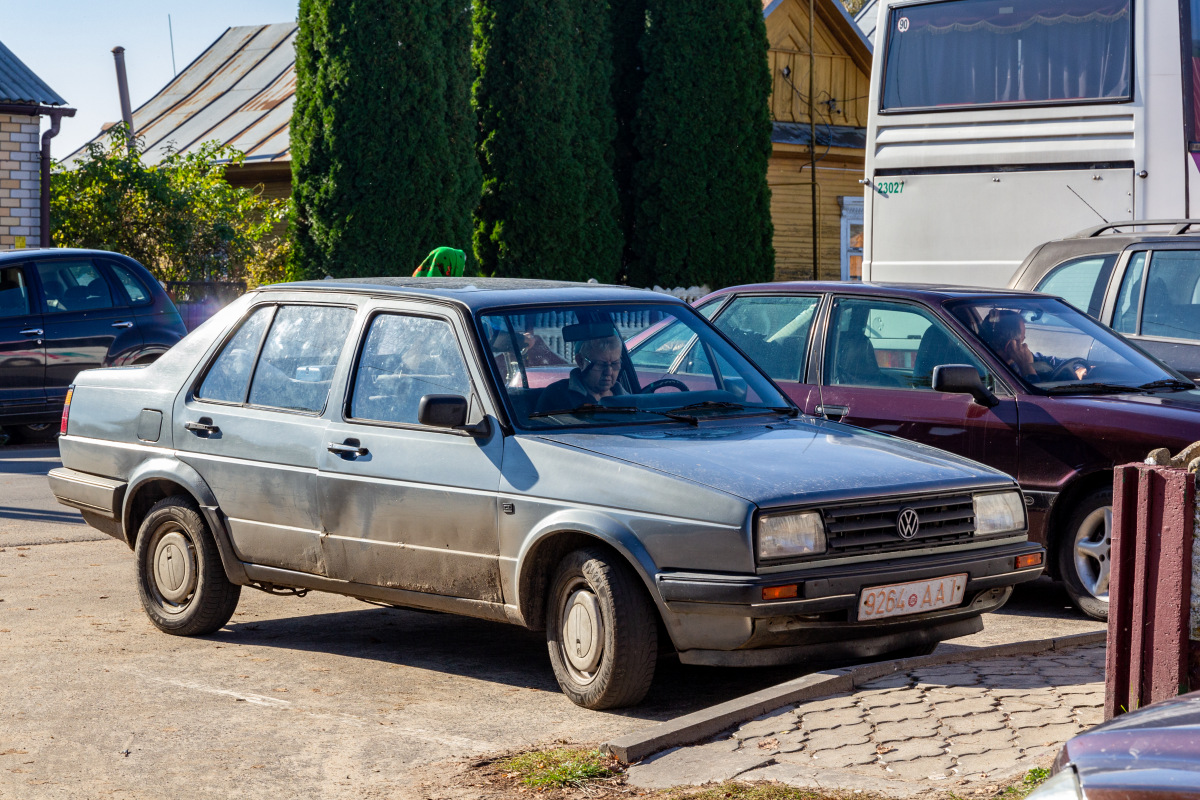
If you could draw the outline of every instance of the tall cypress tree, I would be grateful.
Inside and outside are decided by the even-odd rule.
[[[621,242],[617,226],[615,185],[612,178],[611,142],[614,123],[611,107],[607,4],[602,2],[582,4],[571,0],[476,0],[474,56],[477,73],[474,96],[480,131],[478,154],[483,174],[483,189],[475,224],[474,247],[483,272],[493,275],[611,281],[618,275]]]
[[[627,279],[627,265],[632,259],[635,199],[633,187],[633,170],[638,159],[634,141],[634,122],[644,78],[640,48],[646,25],[646,0],[611,0],[612,36],[612,89],[616,126],[614,141],[614,178],[616,182],[620,212],[620,226],[624,242],[621,279]]]
[[[301,0],[296,48],[297,91],[291,127],[294,211],[291,229],[295,273],[312,277],[409,274],[432,248],[445,245],[466,249],[480,180],[473,153],[474,134],[469,95],[470,60],[468,12],[461,0],[355,0]]]
[[[646,27],[640,50],[645,73],[635,121],[635,142],[638,158],[633,170],[634,218],[629,283],[641,286],[717,286],[772,279],[774,268],[769,190],[766,179],[772,127],[768,103],[770,88],[766,33],[761,0],[646,0]]]

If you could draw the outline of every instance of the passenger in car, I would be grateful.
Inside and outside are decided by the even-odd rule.
[[[623,343],[617,332],[613,330],[603,337],[582,340],[575,349],[577,367],[572,370],[568,378],[553,383],[544,390],[538,403],[537,411],[549,411],[573,409],[586,403],[596,403],[605,397],[626,394],[618,379],[623,366]]]

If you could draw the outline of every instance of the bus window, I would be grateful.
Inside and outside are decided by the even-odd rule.
[[[1131,0],[958,0],[891,8],[887,27],[881,110],[890,111],[1024,104],[1046,104],[1130,100],[1132,96]]]

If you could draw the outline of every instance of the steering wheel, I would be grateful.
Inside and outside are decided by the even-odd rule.
[[[666,377],[654,381],[642,388],[640,393],[655,393],[659,388],[669,387],[674,388],[682,392],[689,391],[689,387],[681,381],[674,378]]]
[[[1076,357],[1067,360],[1055,368],[1050,372],[1049,379],[1057,381],[1058,380],[1078,379],[1075,374],[1074,370],[1080,366],[1087,367],[1087,362],[1084,358]]]

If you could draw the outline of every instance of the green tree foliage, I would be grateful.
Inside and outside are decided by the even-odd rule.
[[[465,249],[471,235],[471,214],[479,193],[479,174],[474,155],[474,122],[470,108],[470,9],[462,0],[301,0],[296,48],[297,89],[291,126],[294,214],[291,231],[296,271],[311,276],[364,276],[411,273],[429,251],[441,245]]]
[[[633,169],[635,213],[629,283],[642,286],[717,286],[772,279],[774,268],[769,189],[765,180],[772,128],[768,100],[771,87],[761,0],[646,0],[646,28],[640,48],[645,77],[635,121],[635,143],[639,159]]]
[[[614,177],[616,182],[620,211],[619,218],[624,245],[621,278],[627,279],[626,265],[632,258],[630,247],[634,239],[633,228],[635,201],[633,186],[633,169],[638,159],[634,141],[634,122],[644,78],[640,49],[642,37],[645,31],[647,0],[611,0],[612,28],[612,58],[613,72],[612,89],[616,126],[614,142]]]
[[[291,201],[266,199],[250,189],[231,186],[225,179],[225,167],[242,163],[242,154],[212,141],[187,154],[171,152],[156,165],[143,162],[141,140],[128,147],[123,125],[112,129],[106,142],[88,144],[85,155],[68,167],[55,163],[51,178],[51,239],[56,246],[100,249],[126,253],[150,269],[161,280],[245,280],[250,286],[284,280],[288,248],[287,241],[276,236],[275,227],[286,218]]]
[[[607,2],[578,3],[571,0],[475,0],[474,58],[477,76],[473,92],[480,130],[478,154],[483,174],[483,190],[475,221],[474,250],[486,275],[613,281],[618,273],[622,243],[617,225],[617,200],[612,168],[612,140],[616,130],[611,101],[611,51]]]

